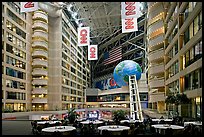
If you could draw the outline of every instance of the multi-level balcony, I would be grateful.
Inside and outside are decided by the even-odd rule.
[[[47,76],[48,75],[48,71],[46,69],[40,68],[34,68],[32,74],[32,75],[37,76]]]
[[[33,41],[32,46],[34,48],[43,48],[47,50],[48,48],[48,43],[44,41]]]
[[[47,22],[48,20],[48,15],[47,14],[42,12],[43,11],[35,11],[33,18],[35,20],[41,20]]]
[[[150,88],[154,88],[163,87],[164,85],[164,78],[155,78],[157,79],[153,79],[149,80],[149,84]]]
[[[149,98],[148,102],[151,102],[152,104],[152,102],[165,101],[165,96],[163,92],[156,92],[158,93],[153,93],[149,94]]]
[[[32,54],[33,57],[40,57],[38,58],[43,57],[48,58],[48,52],[44,50],[39,49],[35,49]]]
[[[32,93],[33,94],[47,94],[48,91],[47,88],[33,88]]]
[[[153,66],[152,65],[149,69],[149,74],[152,75],[156,75],[160,73],[164,73],[164,64],[161,63],[161,64]]]
[[[155,51],[154,51],[150,53],[149,54],[148,59],[151,63],[151,61],[159,60],[163,60],[164,58],[164,49],[160,49]]]
[[[34,32],[32,36],[34,38],[42,38],[47,41],[48,41],[48,33],[41,30],[34,30]]]
[[[37,59],[33,59],[32,65],[38,67],[48,67],[48,61],[47,60]]]
[[[47,98],[32,98],[32,103],[47,103],[47,101],[48,103]]]
[[[35,85],[48,85],[48,79],[43,78],[45,79],[36,78],[32,80],[32,84]]]
[[[47,31],[48,31],[48,24],[40,21],[35,21],[32,27],[34,29],[41,29]]]

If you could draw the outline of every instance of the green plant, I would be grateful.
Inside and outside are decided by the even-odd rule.
[[[74,122],[77,118],[77,117],[80,115],[76,113],[75,108],[70,109],[67,113],[68,113],[68,119],[70,123],[74,123]]]
[[[117,111],[113,111],[113,120],[114,120],[116,124],[120,124],[120,121],[125,119],[126,114],[127,116],[127,111],[121,110],[115,110]]]
[[[165,104],[166,102],[168,106],[170,104],[175,104],[176,108],[176,113],[179,114],[178,111],[178,105],[186,104],[190,103],[190,99],[187,98],[186,94],[182,93],[183,94],[174,94],[176,95],[172,94],[171,94],[168,96],[167,97],[165,100]]]

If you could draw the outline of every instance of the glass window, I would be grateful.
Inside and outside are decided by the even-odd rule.
[[[194,71],[192,77],[193,81],[192,86],[193,89],[197,89],[198,87],[198,83],[199,85],[198,81],[199,83],[198,78],[199,74],[199,70],[195,70],[197,71]]]
[[[189,54],[189,50],[185,55],[185,60],[186,68],[189,64],[189,60],[190,60]]]
[[[189,29],[188,27],[184,33],[184,46],[189,40]]]

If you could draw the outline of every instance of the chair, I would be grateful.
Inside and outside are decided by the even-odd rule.
[[[109,137],[110,133],[108,130],[102,130],[102,135],[106,136],[107,134]]]
[[[125,121],[123,124],[125,126],[129,126],[129,123]]]
[[[76,136],[77,135],[77,131],[76,130],[72,130],[70,133],[71,136]]]
[[[50,126],[50,124],[49,123],[45,123],[44,128],[46,128]]]
[[[42,127],[41,126],[37,126],[36,130],[37,128],[36,133],[36,135],[41,135],[42,131]]]
[[[56,122],[55,125],[56,126],[60,126],[62,124],[60,122]]]
[[[165,121],[164,120],[160,120],[159,124],[165,124]]]
[[[124,135],[128,135],[128,130],[123,130],[121,133],[121,135],[126,136]]]
[[[58,131],[54,131],[53,134],[55,136],[61,136],[62,134],[62,133]]]
[[[167,128],[165,131],[165,135],[169,135],[169,136],[173,135],[173,132],[172,128]]]

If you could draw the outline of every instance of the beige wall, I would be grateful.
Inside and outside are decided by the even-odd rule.
[[[62,83],[61,74],[62,64],[61,66],[62,54],[61,56],[62,52],[62,26],[61,22],[62,18],[60,17],[58,17],[54,18],[49,16],[48,21],[49,29],[49,33],[48,52],[48,57],[49,55],[48,62],[48,104],[49,110],[61,109],[62,105],[61,100],[61,85]]]

